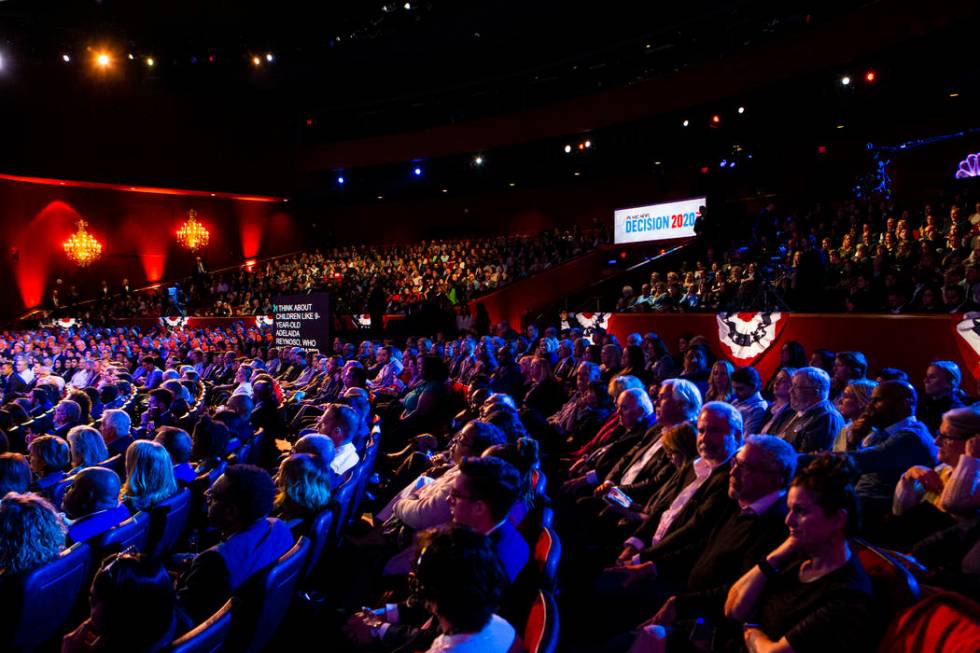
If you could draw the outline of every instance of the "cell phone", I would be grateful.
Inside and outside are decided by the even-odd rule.
[[[630,508],[633,502],[620,488],[614,486],[604,495],[604,500],[611,504],[616,504],[626,509]]]

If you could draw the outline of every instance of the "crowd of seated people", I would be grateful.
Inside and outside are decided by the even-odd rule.
[[[167,289],[176,289],[176,305],[188,315],[207,316],[264,315],[270,313],[274,296],[300,294],[321,290],[331,291],[337,299],[336,311],[343,314],[368,314],[376,306],[389,314],[410,312],[425,300],[450,309],[497,288],[545,270],[559,263],[589,251],[609,239],[598,227],[582,230],[574,227],[567,230],[548,230],[533,236],[503,236],[478,240],[471,239],[427,241],[407,245],[381,246],[352,245],[291,255],[230,272],[196,273],[178,284],[134,293],[126,279],[119,288],[110,288],[104,281],[97,302],[72,308],[83,299],[73,287],[69,292],[55,290],[48,303],[51,310],[98,323],[106,317],[156,316],[173,314],[175,303]]]
[[[806,650],[825,645],[849,651],[871,650],[894,615],[859,553],[873,549],[916,570],[925,584],[975,596],[980,586],[980,413],[955,362],[936,360],[925,370],[899,370],[855,352],[806,351],[797,342],[783,344],[779,368],[768,378],[718,357],[700,336],[689,334],[672,353],[656,334],[630,334],[624,342],[598,328],[588,339],[577,329],[529,328],[521,335],[502,323],[490,333],[355,344],[337,339],[328,353],[272,347],[269,331],[252,327],[134,331],[82,326],[67,332],[29,331],[2,334],[1,354],[14,362],[5,371],[0,446],[0,591],[14,597],[25,577],[86,544],[94,553],[94,581],[85,591],[90,614],[57,629],[66,651],[155,651],[209,621],[233,596],[246,603],[261,579],[307,540],[327,541],[318,564],[303,574],[306,618],[279,633],[308,632],[336,650],[510,651],[534,641],[532,605],[555,588],[554,540],[561,536],[560,601],[564,646],[570,650]],[[186,525],[162,553],[160,515],[185,494],[191,497]],[[68,352],[97,363],[87,383],[69,384],[54,363]],[[142,519],[151,523],[145,541],[120,552],[104,544]],[[327,536],[317,530],[328,512],[337,523]],[[0,618],[14,625],[24,616],[9,609]]]
[[[980,203],[972,203],[959,196],[944,204],[904,207],[867,201],[820,206],[794,214],[771,205],[750,220],[749,238],[735,238],[729,248],[708,247],[703,257],[682,262],[677,270],[652,272],[649,281],[638,288],[626,286],[616,304],[616,311],[662,312],[755,310],[788,306],[791,310],[908,313],[955,313],[980,310]]]

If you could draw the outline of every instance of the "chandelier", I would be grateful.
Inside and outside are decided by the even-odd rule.
[[[91,234],[86,231],[87,222],[80,219],[77,223],[78,231],[65,241],[63,245],[65,252],[69,259],[80,267],[84,267],[99,258],[102,253],[102,244],[97,241]]]
[[[206,247],[209,241],[209,232],[203,225],[197,221],[197,212],[193,209],[188,212],[188,220],[177,230],[177,240],[181,246],[191,251],[195,251],[203,247]]]

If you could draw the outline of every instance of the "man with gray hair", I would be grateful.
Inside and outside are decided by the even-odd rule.
[[[111,409],[104,411],[100,427],[102,435],[108,450],[110,457],[119,454],[124,454],[129,445],[134,441],[130,433],[131,425],[131,418],[123,409]]]
[[[786,494],[796,469],[797,454],[788,443],[774,436],[750,435],[734,458],[729,475],[728,488],[729,503],[724,516],[703,538],[655,557],[656,580],[654,587],[649,587],[642,602],[632,601],[642,606],[659,603],[671,589],[680,590],[668,598],[651,622],[663,626],[674,626],[676,622],[693,622],[698,618],[721,613],[731,585],[770,551],[784,542],[788,534],[784,521],[787,513]],[[635,615],[637,621],[644,617]]]
[[[700,394],[694,383],[681,379],[671,379],[662,383],[658,391],[656,409],[657,422],[634,447],[625,454],[607,475],[606,480],[595,492],[600,497],[616,485],[636,503],[645,504],[674,471],[662,442],[662,434],[686,421],[693,425],[701,408]]]
[[[722,402],[709,402],[702,407],[697,422],[697,449],[700,456],[693,463],[694,478],[681,490],[667,508],[659,513],[651,515],[626,543],[619,559],[622,564],[640,565],[650,562],[656,557],[707,533],[723,515],[727,497],[728,477],[733,456],[741,444],[743,429],[741,414],[729,404]]]
[[[658,438],[659,430],[654,427],[655,421],[654,408],[646,391],[640,388],[631,388],[621,393],[617,400],[617,412],[622,432],[609,447],[606,453],[596,460],[596,465],[575,478],[562,484],[562,492],[567,495],[575,495],[587,488],[594,488],[604,481],[618,484],[627,466],[623,464],[626,457],[632,458],[649,443]]]
[[[812,453],[830,450],[836,435],[844,425],[844,419],[834,406],[828,399],[830,388],[830,377],[824,370],[814,367],[804,367],[796,371],[792,378],[790,393],[790,406],[796,414],[775,434],[790,443],[798,453]]]

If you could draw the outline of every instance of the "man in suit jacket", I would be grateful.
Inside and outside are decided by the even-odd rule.
[[[723,517],[701,538],[692,538],[689,543],[657,557],[655,580],[648,580],[642,607],[647,609],[646,615],[670,594],[656,618],[661,625],[673,625],[676,620],[693,620],[699,618],[720,619],[727,594],[732,584],[770,550],[783,542],[788,535],[784,521],[787,512],[786,493],[796,469],[796,453],[788,443],[775,436],[747,436],[745,445],[732,460],[727,492],[729,499]],[[629,600],[626,609],[616,605],[612,611],[619,626],[626,612],[640,620],[639,611],[631,608]]]
[[[212,486],[207,495],[209,522],[221,532],[222,541],[195,557],[188,570],[181,575],[177,589],[179,605],[195,623],[201,623],[218,610],[228,598],[253,576],[271,565],[291,548],[295,540],[285,523],[268,516],[272,511],[275,489],[271,477],[262,469],[249,465],[240,464],[229,467]]]
[[[63,503],[64,512],[71,522],[68,528],[68,537],[75,543],[88,541],[100,535],[130,517],[128,508],[119,502],[121,482],[117,474],[112,470],[101,467],[88,467],[78,472],[64,496]]]
[[[129,446],[134,440],[130,433],[131,425],[131,418],[123,409],[107,409],[103,413],[100,429],[110,457],[125,453]]]
[[[647,434],[651,430],[656,420],[652,403],[646,392],[639,388],[631,388],[621,393],[617,400],[617,408],[620,424],[624,432],[611,443],[604,452],[600,452],[591,462],[591,468],[580,471],[578,476],[564,483],[561,489],[564,494],[572,496],[580,495],[584,490],[596,487],[608,476],[612,469],[620,464],[624,456],[649,440]],[[651,436],[654,440],[659,431]]]
[[[141,365],[144,371],[142,386],[146,389],[151,390],[159,387],[163,380],[163,373],[161,369],[156,366],[156,359],[151,356],[146,356],[141,361]]]
[[[793,375],[790,393],[790,405],[797,415],[788,421],[776,435],[792,444],[798,453],[807,453],[829,451],[837,434],[844,425],[844,419],[828,399],[830,384],[830,377],[824,370],[814,367],[805,367],[800,369]]]
[[[701,409],[700,393],[694,384],[681,378],[663,381],[658,392],[655,411],[657,422],[637,445],[619,460],[596,491],[596,495],[603,495],[615,484],[638,504],[647,502],[667,479],[672,468],[662,445],[661,434],[685,422],[694,423]]]

